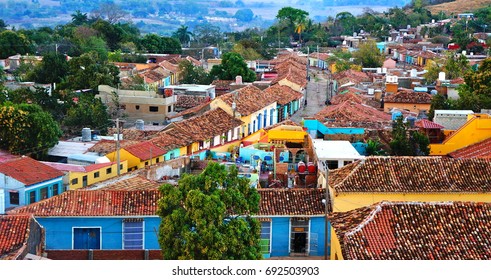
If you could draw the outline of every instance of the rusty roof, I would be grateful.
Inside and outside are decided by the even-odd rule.
[[[446,157],[420,157],[390,156],[386,157],[370,156],[352,163],[341,169],[331,171],[335,180],[329,184],[337,193],[363,192],[374,193],[372,192],[387,193],[393,192],[402,193],[421,193],[438,192],[451,193],[462,192],[466,193],[475,192],[491,192],[491,159],[472,158],[468,159],[454,159]],[[335,174],[342,171],[343,175]]]
[[[384,201],[368,207],[359,208],[348,212],[331,214],[330,221],[340,241],[343,259],[348,260],[487,260],[491,258],[491,203],[461,202],[390,202]]]

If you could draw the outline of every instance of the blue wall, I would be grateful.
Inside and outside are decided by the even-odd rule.
[[[122,230],[123,218],[120,217],[116,218],[109,217],[105,218],[94,217],[72,218],[74,217],[60,218],[47,218],[37,217],[38,222],[45,228],[46,236],[46,249],[51,250],[72,250],[72,227],[101,227],[102,238],[101,249],[107,250],[116,249],[122,250]],[[144,249],[155,249],[159,251],[160,247],[158,243],[157,234],[160,223],[160,217],[146,217],[144,220],[144,231],[145,235],[144,240]]]
[[[290,224],[290,217],[273,217],[272,220],[271,253],[271,257],[276,257],[289,256]],[[325,232],[325,228],[324,217],[312,217],[310,220],[310,238],[309,242],[310,252],[309,256],[324,256]],[[328,222],[328,229],[330,228],[330,224]],[[317,238],[313,239],[316,234]],[[330,239],[329,234],[328,237]]]
[[[348,128],[338,127],[330,128],[332,127],[327,127],[322,123],[317,120],[304,120],[303,126],[308,129],[307,130],[310,134],[310,131],[316,131],[320,133],[325,135],[342,134],[347,134],[351,135],[360,134],[364,134],[366,129],[362,128]]]
[[[272,229],[271,244],[272,242],[271,251],[271,257],[285,256],[289,256],[289,227],[290,223],[289,222],[290,218],[286,217],[282,218],[272,218]]]

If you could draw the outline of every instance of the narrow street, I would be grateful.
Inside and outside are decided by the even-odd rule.
[[[307,117],[311,117],[321,110],[326,106],[325,102],[327,98],[327,84],[328,80],[326,71],[322,72],[321,70],[310,67],[309,74],[311,78],[307,86],[307,92],[306,96],[307,102],[307,106],[302,108],[292,115],[291,119],[297,123],[301,122],[303,118]]]

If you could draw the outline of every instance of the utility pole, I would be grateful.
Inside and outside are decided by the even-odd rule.
[[[326,163],[324,163],[325,171],[326,182],[325,187],[325,240],[324,238],[325,245],[324,243],[325,249],[325,260],[329,259],[328,258],[328,204],[329,202],[328,197],[329,199],[328,192],[328,181],[329,169]]]
[[[117,173],[118,177],[121,173],[120,162],[120,137],[121,133],[120,129],[120,122],[125,122],[117,118],[115,120],[113,119],[108,119],[111,121],[116,122],[116,132],[117,130],[116,139],[116,155],[117,169]]]

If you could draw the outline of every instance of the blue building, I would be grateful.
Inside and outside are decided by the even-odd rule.
[[[54,198],[37,203],[37,204],[13,210],[8,214],[25,213],[33,214],[45,230],[45,247],[47,251],[54,250],[160,250],[156,233],[160,223],[160,217],[156,215],[157,207],[157,201],[160,196],[159,190],[148,190],[128,191],[116,190],[68,191]]]
[[[1,163],[0,164],[0,198],[0,214],[4,214],[6,209],[27,205],[62,193],[66,189],[63,185],[63,179],[64,173],[52,167],[35,160],[29,157],[20,157]]]
[[[264,258],[277,257],[289,257],[324,256],[326,248],[325,236],[326,228],[330,228],[330,224],[326,224],[325,206],[323,202],[325,195],[324,189],[310,189],[301,188],[296,189],[258,189],[261,198],[260,203],[260,212],[257,217],[261,222],[261,247]],[[327,236],[328,241],[331,236]]]

